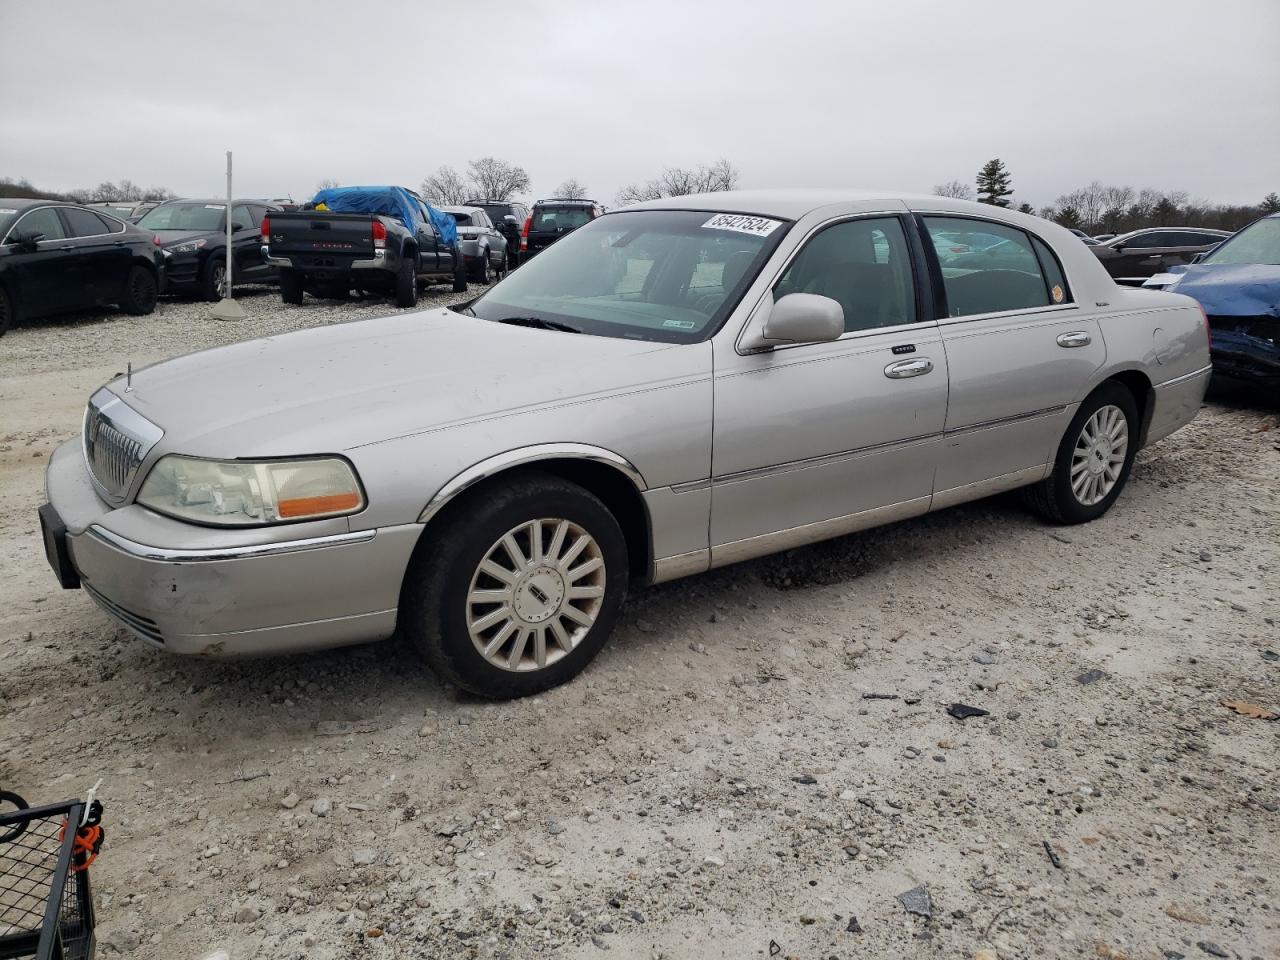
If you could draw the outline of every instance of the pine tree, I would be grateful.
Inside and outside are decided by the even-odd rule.
[[[1273,213],[1280,212],[1280,196],[1275,192],[1270,192],[1264,199],[1261,205],[1263,211],[1268,214]]]
[[[1001,160],[997,158],[986,163],[977,175],[976,183],[978,192],[978,202],[1007,208],[1009,204],[1008,198],[1013,194],[1010,174]]]

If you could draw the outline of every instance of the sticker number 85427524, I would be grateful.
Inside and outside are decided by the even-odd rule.
[[[722,230],[743,233],[763,237],[767,236],[782,223],[779,221],[763,217],[739,214],[720,213],[712,217],[701,226],[705,229]]]

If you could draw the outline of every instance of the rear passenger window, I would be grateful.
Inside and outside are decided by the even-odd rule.
[[[70,227],[70,236],[75,237],[90,237],[102,235],[111,232],[97,215],[91,211],[66,206],[62,211]]]
[[[943,280],[949,316],[956,317],[1048,306],[1050,302],[1050,287],[1030,237],[1021,230],[986,221],[939,217],[924,217],[925,226],[936,252]],[[1065,286],[1059,271],[1058,280],[1066,297]],[[1057,267],[1050,253],[1049,260]]]
[[[915,288],[907,240],[898,218],[870,218],[842,222],[827,228],[810,239],[788,267],[773,291],[776,300],[790,293],[811,293],[829,297],[842,304],[846,332],[916,323]]]

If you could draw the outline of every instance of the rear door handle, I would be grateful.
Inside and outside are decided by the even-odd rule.
[[[915,358],[895,362],[888,365],[884,368],[885,376],[892,379],[900,379],[919,376],[929,373],[933,370],[933,363],[927,358]]]
[[[1056,338],[1056,342],[1060,347],[1071,348],[1087,346],[1091,343],[1091,335],[1083,331],[1077,331],[1061,334]]]

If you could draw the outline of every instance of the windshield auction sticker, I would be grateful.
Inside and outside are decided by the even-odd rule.
[[[714,216],[703,224],[701,228],[738,232],[763,237],[768,235],[781,225],[781,221],[755,216],[722,213]]]

